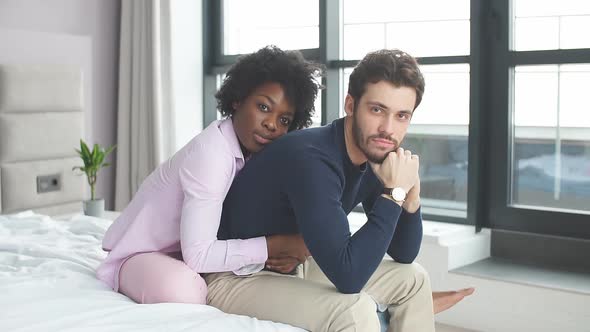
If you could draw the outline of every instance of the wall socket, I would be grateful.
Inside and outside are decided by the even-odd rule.
[[[48,175],[37,176],[37,193],[43,193],[57,191],[61,190],[61,174],[54,174]]]

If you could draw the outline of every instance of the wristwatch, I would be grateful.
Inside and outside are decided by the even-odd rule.
[[[400,187],[395,187],[397,188],[384,188],[382,193],[389,196],[395,201],[399,203],[403,203],[405,200],[407,195],[404,189]]]

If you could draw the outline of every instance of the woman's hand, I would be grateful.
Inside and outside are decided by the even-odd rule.
[[[311,255],[304,242],[303,237],[299,234],[291,234],[287,235],[274,235],[266,237],[268,254],[268,259],[266,263],[267,268],[282,273],[290,273],[299,264],[304,263],[307,258]]]
[[[292,274],[292,273],[300,263],[296,258],[288,256],[283,256],[285,257],[270,258],[266,261],[265,265],[266,269],[276,272],[287,274]]]
[[[311,255],[304,242],[303,237],[299,234],[291,234],[287,235],[274,235],[266,237],[267,242],[268,258],[276,258],[288,256],[295,258],[301,263],[305,262],[306,258]]]

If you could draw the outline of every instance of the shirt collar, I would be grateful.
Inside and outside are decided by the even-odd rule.
[[[229,118],[223,119],[219,125],[219,128],[222,134],[227,141],[233,154],[235,158],[238,158],[244,160],[244,157],[236,134],[234,129],[233,124],[231,117]]]

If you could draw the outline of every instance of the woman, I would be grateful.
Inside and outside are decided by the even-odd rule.
[[[235,176],[252,154],[258,152],[266,145],[289,131],[309,127],[319,86],[317,80],[321,73],[320,66],[306,61],[298,51],[283,51],[275,47],[267,47],[243,57],[228,71],[222,86],[216,95],[219,110],[227,119],[215,121],[146,178],[130,203],[105,234],[102,248],[110,253],[97,270],[97,276],[117,291],[140,303],[180,302],[206,304],[207,285],[198,273],[232,271],[237,274],[250,274],[263,268],[268,259],[267,267],[278,272],[287,272],[309,255],[299,235],[281,235],[239,240],[218,241],[217,236],[223,201]]]

